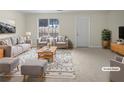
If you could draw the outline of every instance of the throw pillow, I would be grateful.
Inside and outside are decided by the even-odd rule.
[[[10,37],[9,39],[5,39],[4,42],[6,45],[11,46],[12,46],[12,41],[11,43]]]
[[[38,40],[38,42],[41,42],[41,37],[39,37]]]
[[[11,37],[12,41],[12,44],[15,45],[19,42],[17,42],[17,37]]]
[[[47,37],[45,36],[43,37],[41,37],[41,43],[43,41],[47,41]]]
[[[3,41],[0,41],[0,45],[7,45],[7,42],[5,40],[1,40]]]
[[[65,41],[65,37],[63,36],[58,36],[58,37],[57,41],[60,42],[64,42]]]
[[[18,44],[24,44],[25,42],[25,41],[24,37],[19,37],[18,40]]]

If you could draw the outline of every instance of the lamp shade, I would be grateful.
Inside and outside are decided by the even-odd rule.
[[[26,32],[27,37],[28,36],[31,36],[31,32]]]

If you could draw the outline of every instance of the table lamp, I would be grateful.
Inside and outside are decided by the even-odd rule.
[[[26,39],[29,40],[31,35],[31,32],[26,32]]]

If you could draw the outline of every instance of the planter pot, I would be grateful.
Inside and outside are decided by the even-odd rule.
[[[104,41],[103,39],[102,43],[102,47],[105,48],[110,48],[110,41]]]

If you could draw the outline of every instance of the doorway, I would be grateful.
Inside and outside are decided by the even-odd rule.
[[[76,21],[77,21],[76,24],[77,22],[76,26],[77,30],[76,28],[76,39],[77,47],[89,47],[89,33],[90,35],[89,31],[90,33],[89,25],[90,27],[89,17],[78,17]]]

